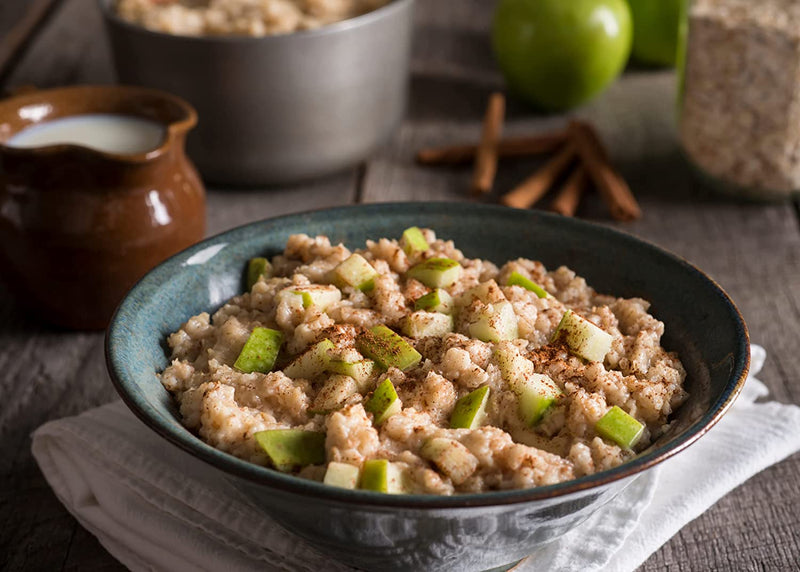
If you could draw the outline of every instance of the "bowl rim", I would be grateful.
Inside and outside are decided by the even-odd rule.
[[[291,41],[292,38],[312,38],[343,33],[358,28],[368,26],[377,21],[390,17],[397,12],[410,8],[416,0],[390,0],[385,4],[373,10],[357,16],[312,29],[260,36],[222,35],[207,35],[197,36],[177,34],[153,30],[126,20],[117,15],[112,6],[116,0],[96,0],[107,23],[116,25],[133,31],[154,37],[169,38],[181,41],[204,43],[220,42],[225,43],[259,43]]]
[[[310,210],[266,219],[239,226],[208,238],[172,256],[145,275],[128,293],[115,312],[106,333],[105,342],[106,365],[115,388],[129,409],[151,429],[173,444],[229,475],[288,493],[353,505],[387,508],[426,509],[450,509],[521,504],[580,493],[632,477],[672,457],[695,442],[712,428],[731,407],[743,388],[750,367],[749,333],[744,319],[729,295],[709,276],[683,258],[648,241],[608,226],[540,211],[513,209],[498,205],[446,202],[391,202],[384,203],[360,204]],[[461,493],[450,496],[412,494],[396,495],[334,487],[254,464],[213,448],[187,429],[179,434],[170,425],[158,418],[149,416],[142,400],[127,388],[122,376],[122,366],[113,349],[124,332],[123,323],[128,315],[135,314],[134,301],[145,285],[153,281],[162,284],[169,279],[165,266],[188,258],[220,241],[223,236],[229,244],[236,235],[247,235],[249,229],[318,213],[325,213],[337,219],[350,212],[400,209],[417,210],[423,205],[426,210],[435,209],[453,216],[478,209],[492,216],[558,219],[560,224],[613,236],[625,242],[635,243],[658,255],[665,256],[709,283],[729,309],[736,325],[737,348],[731,348],[734,363],[728,382],[720,396],[699,419],[686,428],[681,435],[614,468],[562,482],[533,488],[475,493]]]

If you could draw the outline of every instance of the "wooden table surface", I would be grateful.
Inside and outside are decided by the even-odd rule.
[[[591,196],[578,215],[626,230],[680,254],[708,272],[729,292],[745,316],[753,341],[766,347],[769,357],[761,376],[777,401],[800,404],[800,210],[797,204],[738,204],[709,194],[693,181],[679,153],[673,128],[675,75],[669,71],[629,70],[606,94],[575,113],[596,123],[620,168],[641,201],[645,217],[632,224],[611,223],[600,201]],[[392,140],[368,162],[328,179],[300,187],[250,191],[210,189],[208,229],[210,235],[250,221],[302,210],[349,203],[406,200],[468,200],[469,168],[432,169],[415,166],[412,153],[421,146],[477,139],[487,95],[503,85],[490,53],[487,34],[493,2],[489,0],[421,0],[417,7],[410,109],[407,118]],[[123,568],[59,504],[31,457],[29,433],[45,421],[77,413],[117,398],[104,370],[102,333],[64,333],[30,321],[18,310],[13,298],[0,286],[0,566],[4,570],[113,570]],[[647,561],[643,570],[798,570],[800,559],[800,454],[752,478],[686,527]],[[113,68],[95,0],[8,0],[0,4],[0,88],[7,90],[30,84],[42,87],[79,83],[113,82]],[[506,133],[523,133],[564,124],[563,116],[541,116],[511,101]],[[507,191],[535,167],[535,160],[501,165],[496,192]]]

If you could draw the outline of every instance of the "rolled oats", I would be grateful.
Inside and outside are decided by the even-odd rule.
[[[800,189],[800,56],[800,4],[794,0],[693,0],[688,11],[688,31],[681,114],[679,124],[681,143],[692,161],[708,174],[749,194],[780,197]]]

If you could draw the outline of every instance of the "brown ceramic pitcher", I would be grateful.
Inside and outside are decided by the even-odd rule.
[[[195,110],[182,99],[158,91],[124,86],[83,86],[29,92],[0,102],[0,275],[25,307],[53,324],[76,329],[103,329],[127,290],[146,272],[167,257],[203,238],[205,227],[205,192],[196,171],[184,152],[185,135],[197,122]],[[113,154],[75,145],[52,145],[34,148],[11,147],[3,144],[20,131],[40,122],[83,114],[118,114],[154,120],[165,126],[165,136],[159,147],[140,154]]]

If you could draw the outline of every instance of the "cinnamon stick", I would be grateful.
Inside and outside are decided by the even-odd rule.
[[[601,138],[596,128],[590,122],[576,121],[576,123],[579,123],[584,130],[585,135],[590,138],[598,153],[601,159],[606,162],[610,162],[610,157],[608,151]]]
[[[570,123],[568,131],[577,151],[581,158],[590,178],[599,191],[613,218],[620,221],[631,221],[641,217],[641,209],[627,184],[611,165],[601,141],[591,127],[581,122],[575,121]]]
[[[502,93],[493,93],[490,97],[484,120],[481,140],[476,152],[474,169],[471,188],[474,193],[487,193],[491,191],[497,170],[497,148],[502,128],[505,111],[505,99]]]
[[[572,173],[558,193],[551,205],[551,210],[564,216],[574,216],[581,198],[589,182],[587,172],[584,166],[580,165]]]
[[[542,198],[555,181],[573,161],[576,156],[576,147],[572,142],[568,142],[560,152],[522,183],[501,198],[501,203],[507,206],[515,208],[529,208]]]
[[[520,157],[548,153],[552,152],[565,143],[567,136],[566,129],[529,136],[510,137],[499,140],[497,147],[497,154],[499,158]],[[472,144],[464,144],[439,147],[422,148],[416,155],[417,162],[424,165],[458,165],[473,161],[476,156],[478,145]]]

